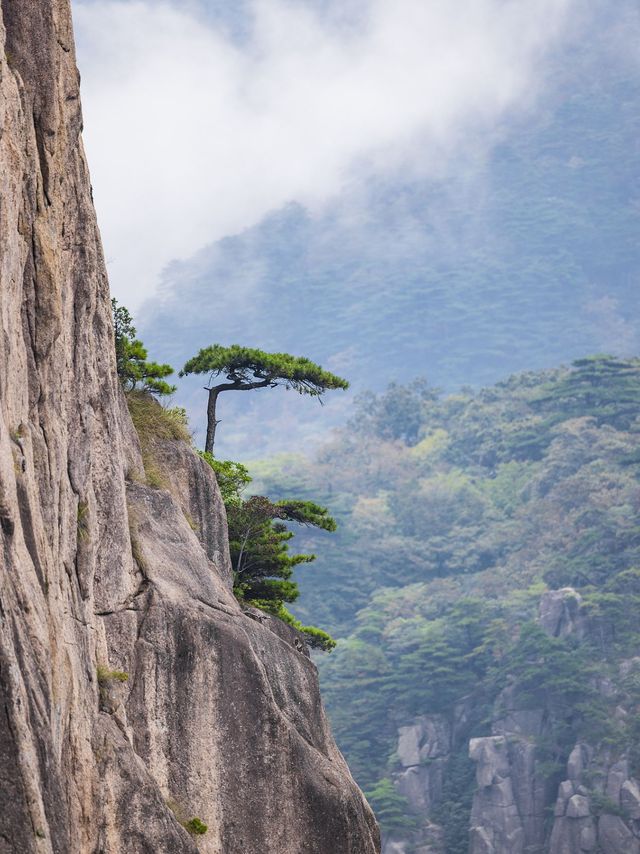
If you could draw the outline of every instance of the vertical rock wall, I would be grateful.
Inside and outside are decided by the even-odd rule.
[[[471,820],[470,854],[517,854],[523,852],[558,854],[580,854],[588,852],[608,854],[640,854],[640,792],[638,780],[633,777],[628,758],[613,746],[577,744],[561,772],[561,782],[536,759],[538,742],[550,737],[550,722],[544,710],[532,710],[519,707],[516,685],[503,691],[496,704],[492,736],[472,740],[469,754],[476,763],[477,790],[474,799]],[[539,623],[552,637],[583,636],[590,630],[580,612],[580,597],[573,589],[546,592],[540,604]],[[637,668],[640,673],[640,662],[622,662],[617,681],[620,685],[627,674]],[[600,689],[605,697],[613,686],[603,684]],[[615,714],[628,715],[627,711],[620,705]]]
[[[489,735],[468,739],[465,728],[474,710],[461,704],[448,715],[423,716],[399,730],[394,784],[418,820],[418,830],[386,836],[382,854],[447,854],[447,844],[433,817],[442,803],[450,763],[455,753],[466,747],[475,768],[475,787],[469,819],[469,854],[640,854],[640,782],[630,757],[617,745],[577,743],[560,769],[542,760],[539,746],[553,741],[553,722],[547,709],[536,709],[523,702],[514,681],[494,700]],[[545,592],[540,603],[538,622],[547,634],[558,639],[572,636],[581,641],[589,637],[592,630],[581,609],[581,598],[575,590],[569,588]],[[640,659],[634,658],[616,664],[609,679],[598,685],[604,700],[620,695],[616,687],[640,678]],[[613,713],[615,718],[628,721],[637,711],[623,700]]]
[[[256,621],[242,612],[230,592],[225,519],[213,473],[184,444],[168,442],[158,454],[173,473],[171,492],[146,487],[138,444],[115,376],[108,286],[80,135],[82,123],[68,0],[1,0],[0,49],[0,586],[0,852],[183,852],[367,854],[378,849],[376,824],[332,740],[320,704],[315,668],[291,631],[272,620]],[[203,836],[192,836],[183,825],[196,816],[210,828]]]

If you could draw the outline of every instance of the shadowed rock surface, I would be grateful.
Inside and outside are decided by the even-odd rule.
[[[226,854],[371,854],[379,849],[376,824],[333,741],[321,707],[315,668],[288,627],[244,614],[231,594],[225,518],[213,472],[184,444],[167,442],[158,458],[171,473],[171,492],[145,486],[140,450],[115,373],[108,286],[80,133],[82,124],[68,0],[1,0],[0,105],[0,494],[0,852],[218,852]],[[210,827],[206,834],[193,838],[181,824],[196,816]]]
[[[421,819],[418,830],[411,833],[387,835],[382,854],[449,854],[434,817],[443,798],[443,786],[454,751],[468,745],[468,754],[475,766],[474,790],[469,820],[469,854],[640,854],[640,783],[630,757],[616,745],[577,743],[561,766],[550,768],[536,748],[553,737],[552,723],[548,711],[522,702],[515,681],[500,692],[493,705],[490,735],[466,739],[464,732],[464,719],[469,710],[461,706],[453,710],[453,727],[443,715],[422,716],[398,730],[398,767],[394,775],[395,789],[407,799],[411,811]],[[588,619],[581,609],[581,597],[572,587],[544,592],[539,604],[539,624],[550,637],[585,637],[591,631]],[[640,674],[640,658],[622,660],[613,676],[618,685]],[[619,705],[615,714],[627,716],[632,713]],[[611,692],[611,685],[601,684],[602,693]]]

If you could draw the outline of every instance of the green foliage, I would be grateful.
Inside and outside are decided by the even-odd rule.
[[[306,626],[289,612],[284,605],[280,605],[274,615],[278,617],[284,622],[303,634],[307,643],[311,648],[327,652],[331,652],[336,646],[336,641],[326,632],[314,626]],[[261,604],[262,608],[273,613],[273,606],[268,601]]]
[[[165,382],[164,378],[172,374],[174,370],[170,365],[153,362],[147,359],[148,353],[142,342],[135,338],[136,333],[131,315],[124,306],[119,306],[115,297],[112,301],[112,307],[117,370],[118,376],[125,390],[130,391],[138,389],[160,395],[171,395],[177,388]]]
[[[346,640],[341,640],[334,654],[318,663],[324,700],[330,711],[333,732],[341,748],[347,757],[351,771],[365,790],[373,788],[380,775],[379,771],[386,771],[387,759],[394,748],[397,729],[391,704],[393,690],[389,683],[392,670],[384,647],[353,637]],[[331,668],[326,666],[330,660]]]
[[[640,570],[633,568],[618,573],[609,578],[601,589],[590,587],[585,590],[583,608],[590,621],[591,634],[599,650],[599,654],[604,657],[616,657],[640,654],[640,628],[638,624],[638,615],[640,611]]]
[[[204,823],[197,817],[193,817],[184,823],[184,826],[187,831],[193,835],[202,835],[206,834],[208,830],[208,826]]]
[[[212,453],[201,451],[197,451],[200,456],[214,471],[226,507],[235,506],[240,506],[242,500],[241,495],[252,479],[246,466],[238,462],[217,460]]]
[[[628,812],[615,801],[602,793],[597,791],[592,791],[589,796],[589,799],[591,811],[595,816],[608,815],[616,816],[628,820],[629,816]]]
[[[384,394],[378,395],[371,392],[364,392],[355,399],[356,413],[351,423],[360,431],[384,440],[399,440],[410,446],[417,444],[425,421],[429,403],[436,401],[439,394],[438,390],[431,388],[425,380],[420,379],[407,386],[391,383]]]
[[[406,715],[421,714],[425,707],[434,712],[448,712],[452,705],[468,693],[469,687],[485,674],[492,655],[485,644],[486,629],[490,622],[489,609],[482,601],[463,598],[439,618],[427,621],[409,617],[399,619],[386,633],[389,648],[387,653],[391,672],[386,681],[393,697],[392,705]]]
[[[126,394],[127,405],[140,442],[143,462],[147,483],[155,488],[168,488],[170,481],[170,473],[163,471],[156,450],[158,442],[173,440],[191,443],[191,437],[186,420],[185,410],[181,408],[169,408],[162,405],[148,392],[134,390]]]
[[[598,355],[573,361],[574,370],[565,375],[560,382],[544,388],[533,402],[534,408],[551,413],[550,423],[574,417],[591,417],[600,425],[608,424],[622,430],[628,430],[637,418],[640,410],[640,359],[624,360],[605,355]]]
[[[89,506],[86,500],[79,500],[77,508],[77,534],[79,540],[86,540],[89,535]]]
[[[234,345],[226,347],[216,344],[199,351],[197,355],[188,361],[180,372],[180,376],[191,374],[208,374],[209,378],[205,451],[212,454],[218,425],[217,410],[217,401],[220,393],[232,390],[240,391],[279,386],[295,390],[300,394],[320,398],[327,389],[348,388],[347,381],[325,370],[305,357],[295,357],[285,353],[267,353],[261,350]],[[212,386],[213,378],[224,374],[227,381]]]
[[[495,469],[492,477],[481,480],[480,488],[489,499],[493,507],[507,518],[513,518],[522,505],[526,490],[535,471],[535,465],[530,461],[512,461],[499,464]]]
[[[335,522],[327,514],[327,510],[311,502],[299,501],[274,503],[262,496],[252,496],[248,499],[228,506],[229,537],[236,595],[249,602],[260,603],[260,607],[267,607],[266,603],[271,603],[277,614],[285,602],[293,602],[298,596],[298,585],[290,580],[295,566],[315,560],[315,554],[300,554],[290,555],[287,543],[294,535],[283,522],[290,521],[331,530],[335,529]]]
[[[227,347],[216,344],[200,350],[197,355],[188,361],[180,372],[180,376],[191,374],[209,374],[213,377],[224,375],[230,383],[237,384],[239,388],[251,386],[255,383],[263,383],[270,386],[283,385],[300,393],[320,397],[327,389],[348,388],[347,381],[323,369],[308,359],[284,353],[267,353],[261,350],[234,345]]]
[[[328,633],[314,626],[305,625],[288,611],[284,604],[296,601],[299,587],[291,579],[295,566],[315,560],[315,554],[289,554],[288,543],[294,535],[284,523],[289,522],[330,532],[336,530],[336,523],[325,508],[309,500],[282,500],[275,503],[263,496],[252,496],[245,500],[241,496],[251,480],[247,467],[232,461],[219,461],[210,453],[199,451],[200,456],[215,472],[227,512],[230,551],[234,576],[234,592],[238,599],[272,614],[302,633],[311,648],[329,652],[337,645]]]
[[[170,799],[165,802],[167,807],[171,810],[178,822],[193,836],[197,836],[206,834],[208,830],[208,826],[199,818],[195,816],[187,819],[188,813],[180,804]]]
[[[337,644],[330,634],[323,630],[313,626],[305,626],[296,619],[293,626],[302,632],[308,645],[313,649],[326,652],[330,652],[334,650]]]
[[[97,668],[97,680],[100,685],[105,685],[112,682],[120,682],[122,683],[128,681],[129,677],[128,673],[122,671],[110,669],[107,665],[100,664]]]
[[[638,704],[636,703],[634,711],[626,725],[627,735],[628,752],[630,764],[631,775],[637,778],[640,774],[640,709]]]
[[[296,613],[302,621],[310,613],[342,638],[335,654],[319,662],[322,689],[337,740],[362,788],[370,792],[382,778],[391,780],[398,727],[428,713],[449,716],[464,704],[474,736],[488,734],[492,705],[507,685],[520,708],[543,711],[546,730],[537,743],[536,768],[553,789],[554,776],[577,740],[606,746],[616,755],[625,750],[636,768],[640,766],[640,675],[632,671],[621,685],[615,669],[621,658],[640,654],[640,540],[637,519],[640,491],[636,462],[640,421],[633,414],[639,360],[595,359],[568,368],[518,376],[475,394],[467,391],[450,397],[393,388],[383,395],[363,397],[348,428],[335,436],[310,460],[290,455],[253,466],[262,487],[276,498],[320,496],[340,525],[337,535],[324,542],[319,562],[323,573],[302,575]],[[455,748],[445,776],[443,799],[432,818],[443,825],[448,852],[466,852],[474,768],[466,757],[465,734]],[[536,622],[540,597],[548,587],[574,586],[581,597],[579,609],[583,634],[549,638]],[[602,696],[597,686],[613,676],[620,689],[613,697]],[[302,535],[305,549],[314,550],[320,535],[312,529]],[[620,702],[629,714],[620,718],[612,713]]]
[[[475,764],[468,758],[468,741],[461,739],[459,748],[455,749],[447,765],[443,783],[442,798],[434,809],[433,820],[443,828],[446,854],[469,854],[469,819],[473,796],[476,786]]]
[[[382,830],[388,834],[398,830],[409,831],[416,829],[417,825],[416,818],[409,813],[407,800],[397,792],[390,778],[381,778],[365,795],[374,810]]]
[[[337,537],[323,548],[323,575],[332,594],[327,597],[311,575],[300,582],[305,594],[298,608],[307,609],[340,635],[352,629],[355,613],[366,604],[373,589],[492,571],[522,579],[524,587],[544,574],[551,587],[602,585],[609,574],[640,564],[640,533],[635,510],[640,490],[634,466],[621,464],[637,447],[635,428],[627,431],[588,418],[576,418],[572,408],[563,421],[562,396],[555,411],[549,401],[542,412],[538,401],[578,370],[574,368],[518,376],[480,392],[427,400],[422,410],[421,440],[416,446],[377,436],[366,410],[359,409],[348,428],[321,449],[314,460],[286,458],[281,480],[272,464],[251,467],[273,497],[318,495],[342,524]],[[537,437],[535,449],[521,438],[529,430]],[[609,380],[615,387],[616,373]]]
[[[279,500],[275,505],[278,511],[278,518],[297,523],[301,525],[313,527],[330,532],[334,532],[337,527],[335,520],[328,514],[328,509],[308,500]]]
[[[530,621],[522,625],[517,639],[506,652],[504,658],[495,669],[498,683],[515,681],[518,691],[518,697],[524,708],[546,708],[560,716],[573,713],[580,705],[597,693],[592,684],[593,668],[588,653],[572,639],[551,637],[537,622]]]
[[[190,442],[191,438],[187,423],[185,410],[179,407],[170,408],[162,405],[149,393],[141,391],[128,392],[126,397],[128,408],[135,428],[142,442],[147,442],[172,439],[181,441]]]
[[[573,637],[557,638],[548,635],[537,622],[529,622],[522,625],[518,639],[505,649],[504,657],[490,674],[495,681],[495,694],[502,685],[509,683],[515,687],[517,700],[522,708],[544,709],[548,719],[548,734],[538,742],[538,759],[547,764],[549,774],[562,769],[573,746],[580,739],[596,744],[612,737],[613,731],[607,702],[598,690],[597,677],[602,667],[594,657],[589,644],[581,643]]]

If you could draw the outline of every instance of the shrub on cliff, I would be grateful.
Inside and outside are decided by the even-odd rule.
[[[305,626],[288,611],[285,604],[295,601],[299,594],[298,585],[291,579],[295,566],[316,560],[313,554],[289,554],[288,543],[294,535],[285,523],[293,523],[331,532],[336,529],[336,523],[325,508],[309,500],[282,500],[274,503],[264,496],[254,496],[244,499],[242,493],[251,481],[247,468],[240,463],[217,460],[210,452],[199,452],[201,457],[215,472],[227,512],[231,561],[234,573],[234,593],[239,600],[272,614],[304,634],[308,644],[313,648],[331,651],[335,646],[335,642],[328,633],[314,626]]]
[[[126,307],[118,305],[117,301],[114,297],[112,304],[117,371],[120,380],[125,390],[130,391],[137,389],[160,395],[169,395],[176,391],[176,387],[165,382],[164,378],[172,374],[174,370],[170,365],[156,363],[147,359],[147,350],[139,339],[135,338],[136,332],[131,315]]]
[[[390,778],[382,778],[369,790],[365,793],[366,797],[374,811],[383,831],[390,834],[396,831],[411,831],[417,829],[418,823],[416,818],[410,813],[408,800],[398,792]]]
[[[148,485],[158,488],[167,488],[170,481],[170,472],[164,471],[157,453],[157,443],[168,440],[190,442],[191,438],[184,409],[164,406],[149,392],[132,390],[126,396],[129,412],[140,442],[143,464]]]
[[[239,504],[228,507],[229,537],[235,587],[238,595],[246,600],[274,604],[276,611],[283,602],[293,602],[298,596],[298,586],[290,580],[295,566],[316,560],[314,554],[289,554],[288,543],[294,535],[284,523],[293,522],[330,531],[335,529],[335,523],[324,508],[311,502],[294,501],[274,503],[262,496],[252,496]]]
[[[336,645],[326,632],[311,626],[304,626],[289,613],[284,605],[298,599],[299,591],[297,583],[291,580],[294,568],[303,563],[315,561],[315,554],[289,554],[288,543],[294,535],[284,522],[292,522],[329,531],[335,530],[335,523],[324,508],[310,501],[283,501],[274,503],[262,496],[253,496],[241,503],[228,505],[229,537],[231,557],[234,574],[234,592],[238,598],[278,617],[303,632],[310,646],[329,651]]]

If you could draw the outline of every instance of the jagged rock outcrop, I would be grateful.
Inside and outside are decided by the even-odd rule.
[[[547,591],[542,595],[539,608],[538,622],[547,634],[553,637],[563,638],[571,635],[582,637],[585,631],[585,622],[582,618],[580,612],[581,596],[572,588],[567,587],[559,590],[553,590]]]
[[[640,784],[632,774],[629,760],[625,757],[621,758],[604,749],[597,750],[587,744],[577,744],[570,756],[566,768],[566,779],[559,785],[554,814],[554,821],[550,844],[552,851],[561,854],[573,854],[577,852],[602,852],[610,854],[640,854]]]
[[[447,854],[447,844],[434,821],[443,797],[452,757],[468,743],[468,754],[475,766],[475,784],[469,822],[469,854],[640,854],[640,784],[630,756],[618,746],[604,742],[596,745],[580,742],[566,754],[566,763],[559,769],[545,758],[539,746],[555,742],[553,715],[545,708],[532,708],[530,697],[524,703],[516,680],[512,680],[493,702],[490,734],[468,739],[468,723],[473,720],[473,703],[452,708],[451,715],[426,715],[399,729],[397,750],[398,764],[393,776],[396,790],[405,797],[419,828],[385,836],[383,854],[407,854],[412,850],[425,854]],[[549,637],[585,642],[596,631],[578,593],[570,587],[543,593],[538,610],[538,624]],[[632,701],[626,709],[622,685],[640,680],[640,657],[621,661],[608,677],[598,677],[597,690],[609,706],[620,701],[612,715],[622,722],[637,712]]]
[[[413,724],[400,728],[397,751],[399,762],[402,768],[395,776],[396,789],[422,812],[427,813],[441,800],[443,769],[451,749],[451,725],[442,715],[421,716]]]
[[[319,699],[316,671],[293,630],[272,620],[245,615],[230,592],[225,520],[213,472],[184,445],[166,443],[164,464],[171,469],[170,491],[146,486],[139,446],[115,375],[108,287],[80,135],[82,123],[68,0],[1,0],[0,103],[0,464],[0,853],[212,852],[254,854],[372,854],[379,849],[375,822],[331,737]],[[195,816],[208,825],[208,832],[195,838],[182,825]]]
[[[494,726],[494,730],[502,733],[493,736],[471,739],[469,747],[470,758],[476,763],[476,791],[473,801],[470,824],[470,852],[486,854],[499,851],[520,854],[531,851],[542,851],[545,837],[545,809],[547,802],[545,778],[538,773],[536,758],[536,738],[541,737],[545,729],[544,716],[522,711],[524,719],[520,719],[520,713],[512,708],[507,719],[514,725],[513,729],[503,730],[500,725]]]
[[[397,752],[398,766],[393,778],[396,789],[406,800],[412,812],[423,818],[418,829],[410,834],[410,839],[391,834],[384,839],[383,854],[406,854],[410,851],[420,854],[441,854],[443,847],[441,828],[429,818],[440,801],[442,793],[443,776],[451,750],[452,726],[442,714],[417,717],[414,723],[399,728]]]
[[[586,852],[609,854],[640,854],[640,790],[638,782],[632,775],[628,758],[606,746],[597,747],[579,742],[569,755],[561,783],[536,757],[536,745],[550,736],[550,721],[545,711],[518,707],[518,693],[515,685],[504,690],[496,704],[492,736],[475,739],[470,743],[470,756],[476,763],[477,790],[474,797],[471,820],[470,854],[518,854],[522,852],[548,852],[552,854],[580,854]],[[581,639],[589,631],[588,621],[580,611],[580,596],[571,587],[545,593],[540,603],[539,624],[549,635],[560,638],[572,635]],[[619,683],[636,665],[633,660],[620,665]],[[603,682],[599,689],[604,696],[612,695],[612,684]],[[552,807],[553,817],[550,833],[546,815]],[[626,715],[621,706],[616,713]]]
[[[638,782],[631,774],[628,759],[615,759],[605,751],[598,752],[588,745],[577,744],[566,763],[566,778],[558,785],[550,836],[545,820],[550,788],[541,769],[536,767],[532,734],[526,739],[501,736],[477,739],[471,743],[470,754],[477,763],[478,790],[474,798],[470,843],[470,854],[510,854],[514,852],[549,852],[553,854],[580,854],[584,852],[602,852],[606,854],[638,854],[640,850],[640,806]]]

